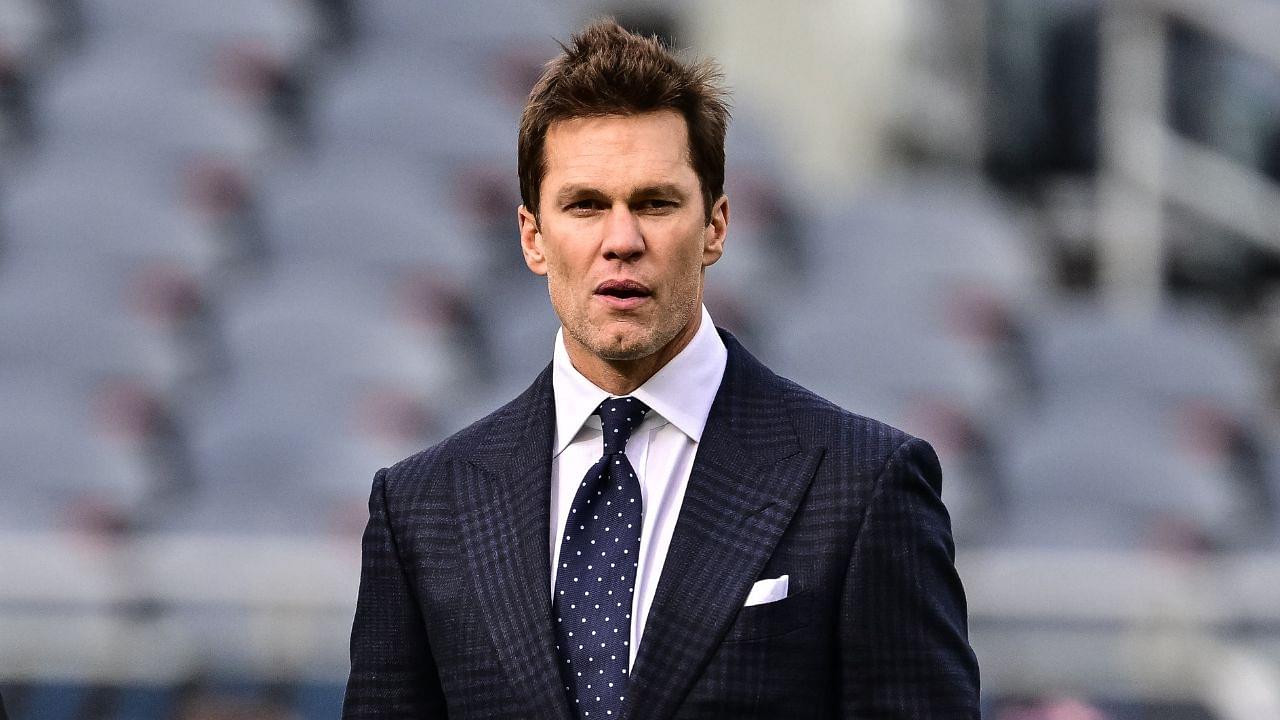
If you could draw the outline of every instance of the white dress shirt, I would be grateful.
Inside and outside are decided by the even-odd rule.
[[[640,481],[643,515],[637,576],[632,603],[628,668],[633,665],[686,489],[702,433],[726,367],[727,352],[704,306],[698,331],[687,346],[630,395],[648,406],[652,410],[630,436],[625,452]],[[582,479],[603,454],[602,426],[594,411],[611,394],[593,384],[573,366],[565,348],[562,328],[557,334],[553,358],[553,381],[556,421],[550,504],[551,591],[554,595],[560,545],[571,504]]]

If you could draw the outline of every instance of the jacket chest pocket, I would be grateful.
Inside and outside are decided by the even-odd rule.
[[[777,601],[742,607],[724,639],[724,643],[735,643],[774,637],[788,633],[805,626],[811,621],[813,592],[804,591]]]

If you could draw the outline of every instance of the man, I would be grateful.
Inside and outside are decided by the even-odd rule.
[[[520,235],[525,264],[546,280],[561,325],[550,366],[517,399],[446,441],[375,475],[351,648],[352,667],[345,704],[346,718],[977,718],[978,668],[967,642],[964,592],[954,569],[949,520],[940,498],[940,467],[929,444],[877,422],[846,412],[767,370],[729,334],[715,329],[702,303],[704,271],[721,256],[731,215],[723,189],[723,140],[728,114],[711,65],[684,65],[657,43],[602,21],[577,35],[534,87],[523,115],[519,137]]]

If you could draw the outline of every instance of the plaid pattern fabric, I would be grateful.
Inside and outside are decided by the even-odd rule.
[[[941,469],[930,445],[886,425],[842,410],[766,369],[723,330],[729,364],[708,420],[632,673],[623,718],[823,718],[978,719],[978,666],[967,640],[965,598],[954,565],[949,519],[940,497]],[[522,396],[452,438],[375,475],[360,590],[351,640],[352,665],[344,712],[345,718],[572,718],[558,673],[549,584],[548,536],[553,405],[549,367]],[[754,581],[785,575],[790,577],[786,599],[742,607]]]

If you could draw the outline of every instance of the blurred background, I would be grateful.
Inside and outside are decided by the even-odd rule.
[[[481,0],[0,0],[0,686],[14,720],[338,717],[372,474],[469,423],[523,389],[549,360],[556,324],[542,281],[525,270],[517,246],[516,128],[523,98],[560,39],[599,13],[721,61],[736,100],[727,153],[732,222],[725,259],[707,273],[710,312],[775,369],[844,405],[929,439],[941,453],[988,717],[1000,720],[1260,720],[1280,717],[1280,20],[1275,0],[710,0],[696,3]]]

